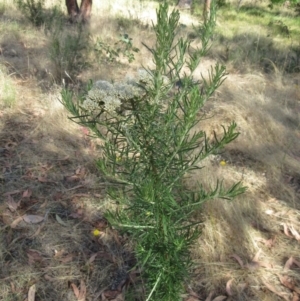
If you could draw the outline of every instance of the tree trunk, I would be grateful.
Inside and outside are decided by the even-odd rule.
[[[209,20],[210,16],[211,4],[211,0],[204,0],[204,8],[203,13],[204,23],[205,23]]]
[[[68,14],[69,15],[71,19],[75,19],[79,13],[79,8],[77,2],[77,0],[66,0],[66,3]]]
[[[80,16],[81,20],[86,21],[88,21],[90,17],[91,13],[92,5],[92,0],[82,0],[80,8]]]
[[[82,22],[88,21],[89,17],[90,18],[92,6],[92,0],[83,0],[81,1],[80,10],[77,1],[78,0],[66,0],[67,11],[71,21],[84,21]]]

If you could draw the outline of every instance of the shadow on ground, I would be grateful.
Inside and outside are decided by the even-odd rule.
[[[129,278],[127,274],[133,258],[125,248],[126,242],[117,232],[108,228],[101,209],[105,202],[105,182],[94,166],[97,153],[90,149],[89,139],[85,134],[74,136],[68,131],[46,123],[41,115],[37,115],[30,109],[23,108],[19,112],[11,114],[7,112],[1,116],[0,150],[1,180],[0,225],[0,258],[1,262],[0,283],[1,297],[7,300],[24,300],[30,286],[36,285],[36,300],[75,300],[72,285],[87,287],[87,297],[99,295],[103,290],[119,290]],[[101,231],[101,237],[93,234],[94,229]]]

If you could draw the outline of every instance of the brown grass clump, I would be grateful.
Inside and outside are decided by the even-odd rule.
[[[55,73],[56,66],[49,54],[52,36],[41,28],[35,29],[17,13],[12,6],[0,12],[0,167],[0,300],[26,300],[30,288],[35,285],[35,300],[80,300],[79,293],[87,300],[120,300],[129,283],[135,283],[132,300],[138,300],[142,294],[137,271],[128,272],[134,265],[130,239],[109,228],[103,216],[104,211],[115,206],[105,193],[108,184],[93,164],[99,155],[97,141],[90,139],[88,130],[69,121],[66,112],[58,101],[63,81],[80,91],[89,79],[119,80],[133,73],[142,65],[152,65],[149,53],[141,44],[154,45],[154,35],[149,24],[155,13],[156,2],[127,1],[95,2],[91,24],[86,29],[89,34],[85,50],[85,61],[77,69],[59,70],[60,78]],[[220,125],[236,120],[241,134],[238,139],[222,152],[205,160],[203,168],[186,179],[187,185],[194,189],[200,181],[205,187],[213,186],[220,177],[228,185],[241,180],[249,190],[233,202],[219,199],[207,204],[192,217],[201,222],[201,237],[192,250],[194,259],[193,277],[187,287],[186,300],[212,300],[223,295],[225,300],[290,300],[299,294],[299,260],[300,223],[299,214],[300,184],[300,81],[298,69],[293,72],[279,59],[275,64],[274,59],[278,53],[274,46],[271,59],[254,43],[250,32],[257,34],[255,39],[261,43],[267,24],[254,23],[241,28],[238,14],[232,11],[228,36],[225,44],[218,38],[210,57],[201,63],[196,79],[220,58],[227,64],[229,73],[225,82],[203,109],[207,119],[199,126],[213,137],[212,128],[222,130]],[[112,64],[103,56],[96,63],[92,45],[99,38],[108,43],[115,43],[120,33],[128,33],[140,51],[131,65],[123,58]],[[180,34],[190,34],[192,20],[197,25],[197,20],[185,13],[181,22],[187,24],[180,29]],[[248,59],[243,48],[239,57],[235,51],[240,45],[242,33],[248,30]],[[256,64],[250,54],[272,61],[264,69],[261,61]],[[63,34],[67,35],[74,29],[65,23]],[[288,37],[280,36],[280,48],[287,44]],[[222,22],[230,22],[220,18],[217,30],[224,27]],[[290,24],[292,36],[294,27]]]

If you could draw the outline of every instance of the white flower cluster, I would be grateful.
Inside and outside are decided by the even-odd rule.
[[[138,71],[138,75],[139,83],[143,84],[147,88],[152,86],[153,85],[152,78],[151,74],[146,71],[148,70],[143,69],[139,69]]]
[[[138,71],[138,80],[128,80],[124,82],[118,82],[113,84],[106,81],[101,80],[96,82],[92,88],[87,94],[85,99],[82,104],[82,107],[87,110],[92,112],[96,110],[103,109],[110,113],[114,113],[121,106],[123,102],[126,102],[131,99],[142,96],[145,91],[142,87],[144,86],[146,89],[151,83],[152,78],[150,74],[145,70],[142,69]]]

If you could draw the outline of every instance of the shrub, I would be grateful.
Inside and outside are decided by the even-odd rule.
[[[20,10],[25,16],[28,20],[36,26],[39,26],[43,24],[45,19],[45,11],[44,13],[45,7],[45,0],[15,0],[17,6]]]
[[[62,19],[64,15],[61,11],[58,6],[54,6],[51,8],[46,8],[45,4],[45,0],[14,0],[18,8],[29,21],[35,26],[39,27],[43,25],[45,25],[45,29],[48,30],[52,27],[53,24],[57,22],[57,20]]]
[[[197,225],[199,221],[192,221],[192,213],[204,203],[215,198],[231,199],[245,190],[239,182],[226,189],[221,181],[209,191],[205,191],[200,183],[198,191],[189,191],[183,181],[185,175],[193,170],[201,168],[201,161],[208,156],[217,152],[237,137],[236,125],[233,121],[227,128],[223,126],[223,134],[220,138],[215,132],[213,141],[209,139],[204,131],[195,132],[194,127],[205,118],[199,114],[200,109],[225,79],[225,67],[218,65],[211,69],[209,79],[202,79],[202,89],[195,80],[193,75],[201,59],[209,49],[210,34],[202,34],[202,49],[191,50],[189,41],[182,38],[176,39],[176,31],[179,20],[179,12],[175,10],[168,16],[168,4],[160,4],[157,14],[157,23],[154,27],[156,38],[155,48],[149,48],[155,64],[155,70],[141,69],[136,78],[114,83],[103,81],[89,84],[86,94],[75,95],[69,90],[63,90],[62,95],[63,104],[74,115],[71,119],[90,128],[96,136],[103,139],[102,155],[97,164],[100,170],[115,184],[114,189],[109,191],[111,198],[117,202],[117,210],[106,212],[107,218],[114,227],[131,235],[135,246],[135,252],[142,277],[146,280],[144,300],[174,301],[180,300],[192,261],[188,250],[200,233]],[[214,23],[214,15],[206,24],[206,32],[210,32]],[[183,71],[184,66],[189,72]]]
[[[89,46],[89,40],[87,35],[85,29],[82,24],[78,24],[76,27],[69,30],[64,30],[63,25],[58,23],[50,29],[50,43],[49,48],[50,54],[50,58],[55,68],[54,75],[55,80],[61,81],[63,80],[68,81],[72,80],[78,73],[81,70],[87,65],[86,57],[85,53]]]
[[[139,51],[139,49],[133,46],[132,42],[132,38],[130,38],[128,34],[125,33],[120,35],[119,41],[115,42],[113,46],[111,46],[100,39],[97,39],[97,40],[94,46],[94,50],[99,61],[104,55],[109,61],[117,61],[120,56],[127,58],[127,59],[129,63],[133,62],[135,59],[134,53],[140,52]]]

